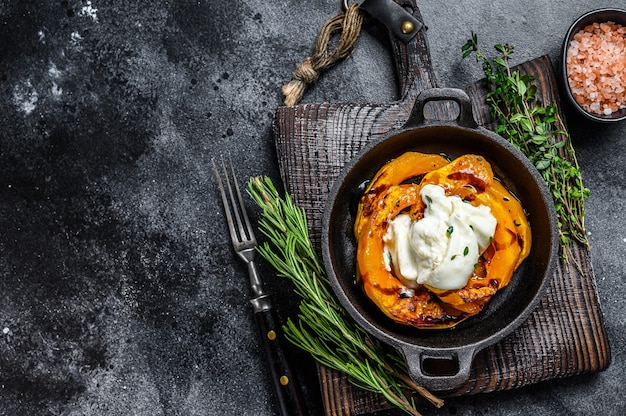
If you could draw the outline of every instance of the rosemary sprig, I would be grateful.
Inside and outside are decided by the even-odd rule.
[[[556,105],[542,106],[537,97],[537,87],[532,84],[535,77],[510,68],[509,60],[515,49],[512,45],[497,44],[493,46],[500,55],[490,60],[479,48],[476,34],[472,33],[471,37],[462,47],[463,59],[475,54],[476,60],[481,63],[485,77],[485,85],[489,88],[486,99],[498,124],[494,131],[505,138],[522,151],[537,168],[548,185],[555,204],[559,228],[559,234],[563,258],[567,261],[571,252],[571,242],[570,237],[583,244],[588,245],[584,222],[584,200],[589,196],[589,189],[584,186],[581,174],[569,134],[560,116]]]
[[[362,388],[382,394],[391,403],[411,415],[420,415],[409,392],[416,391],[438,408],[444,402],[410,379],[404,362],[398,353],[388,348],[371,336],[350,317],[335,297],[309,236],[305,212],[294,204],[289,194],[281,197],[270,179],[266,177],[255,177],[248,182],[248,192],[261,209],[260,231],[269,239],[258,247],[258,252],[276,269],[278,276],[288,278],[295,287],[295,292],[301,297],[297,322],[290,319],[284,327],[286,338],[295,345],[311,354],[317,361],[330,368],[346,373],[353,384]]]

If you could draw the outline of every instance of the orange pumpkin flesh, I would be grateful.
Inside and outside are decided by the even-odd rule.
[[[354,227],[358,245],[357,252],[357,275],[367,296],[389,317],[396,322],[420,328],[448,328],[480,312],[495,293],[508,284],[515,270],[528,255],[531,247],[530,227],[520,203],[494,176],[490,165],[483,157],[475,155],[464,155],[450,162],[441,156],[414,152],[408,152],[389,162],[378,171],[360,201]],[[386,266],[384,256],[384,235],[390,222],[400,213],[408,213],[415,222],[422,218],[425,207],[420,195],[420,189],[428,183],[444,187],[447,196],[456,195],[475,206],[487,205],[497,222],[495,233],[490,245],[481,256],[466,286],[457,290],[441,290],[423,284],[409,290]],[[403,184],[406,180],[424,175],[419,184]]]
[[[370,182],[359,205],[354,228],[356,236],[360,235],[362,229],[365,225],[360,222],[366,220],[371,216],[372,204],[392,185],[400,184],[414,177],[425,174],[442,167],[448,164],[448,160],[439,155],[418,153],[419,152],[406,152],[381,168]]]

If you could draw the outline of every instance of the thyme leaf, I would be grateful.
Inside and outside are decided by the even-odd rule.
[[[584,185],[569,133],[560,115],[556,105],[542,105],[536,97],[537,87],[533,85],[534,77],[511,68],[509,61],[515,46],[499,44],[493,46],[499,55],[491,59],[484,54],[478,45],[477,35],[472,33],[471,38],[461,47],[463,59],[474,54],[477,62],[481,63],[485,78],[484,82],[489,91],[486,95],[486,100],[497,123],[494,131],[502,136],[523,152],[539,171],[549,188],[555,205],[559,228],[559,237],[563,258],[567,263],[571,252],[571,238],[585,245],[589,244],[585,230],[584,219],[585,212],[584,203],[590,192]]]

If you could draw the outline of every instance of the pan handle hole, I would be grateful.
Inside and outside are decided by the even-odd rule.
[[[459,371],[459,365],[458,360],[451,358],[432,358],[424,358],[422,362],[422,369],[425,374],[431,376],[451,376],[456,375]]]
[[[449,121],[455,120],[459,117],[460,113],[460,109],[459,104],[455,102],[450,100],[444,101],[430,101],[425,103],[423,111],[424,118],[428,120]]]

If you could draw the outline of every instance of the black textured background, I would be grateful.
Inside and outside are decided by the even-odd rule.
[[[211,160],[230,153],[242,182],[252,175],[268,175],[279,183],[271,126],[274,110],[281,102],[280,86],[288,80],[297,62],[309,54],[314,37],[323,21],[340,10],[340,1],[179,0],[173,1],[13,1],[0,2],[0,415],[270,415],[276,413],[251,314],[245,270],[232,254],[212,173]],[[613,364],[605,373],[565,380],[511,392],[456,399],[437,412],[423,404],[425,414],[624,414],[624,333],[626,233],[623,229],[624,195],[624,126],[598,126],[572,116],[569,120],[585,179],[593,194],[586,205],[594,266],[613,350]],[[433,60],[441,86],[463,86],[481,77],[475,64],[460,60],[460,47],[474,30],[485,46],[499,42],[515,43],[518,62],[548,53],[557,63],[561,38],[570,22],[588,10],[603,6],[625,6],[623,1],[486,2],[474,0],[457,2],[426,1],[419,5],[427,25]],[[324,75],[306,97],[307,101],[389,101],[396,98],[394,74],[384,31],[372,22],[363,34],[352,56]],[[306,355],[292,348],[312,414],[323,412],[314,365]],[[268,290],[273,293],[282,320],[296,313],[291,288],[262,264]]]

